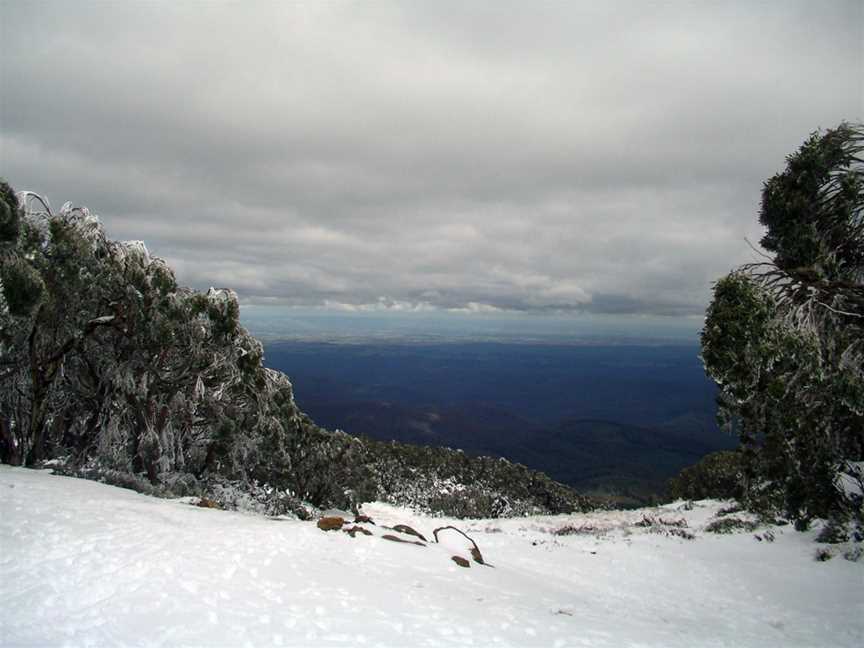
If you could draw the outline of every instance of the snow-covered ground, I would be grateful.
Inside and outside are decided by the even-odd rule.
[[[813,535],[775,526],[773,542],[755,540],[765,529],[731,535],[708,534],[702,528],[724,503],[702,501],[687,511],[681,504],[648,510],[486,521],[455,521],[429,518],[379,503],[363,510],[376,521],[372,536],[320,531],[314,523],[273,519],[190,506],[188,502],[159,500],[102,484],[4,466],[0,468],[0,641],[1,645],[268,646],[272,645],[431,646],[864,646],[864,561],[851,562],[840,556],[826,562],[815,562]],[[453,523],[475,539],[490,567],[473,563],[466,570],[450,560],[455,550],[433,542],[423,547],[384,540],[382,525],[408,524],[431,539],[434,528]],[[636,526],[645,514],[675,523],[683,517],[694,540],[665,534],[675,526]],[[582,528],[580,533],[556,535],[552,532],[566,526]]]

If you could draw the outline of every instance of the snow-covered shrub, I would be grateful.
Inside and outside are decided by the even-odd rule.
[[[364,439],[372,480],[376,488],[376,499],[414,508],[419,511],[456,517],[490,518],[592,510],[592,503],[569,488],[552,480],[548,476],[502,459],[489,457],[471,457],[460,451]]]
[[[587,523],[585,524],[567,524],[552,531],[552,534],[558,536],[584,535],[597,536],[606,535],[609,531],[609,529],[600,527]]]
[[[643,515],[642,519],[633,525],[637,527],[646,529],[650,533],[661,535],[679,537],[686,540],[694,540],[696,536],[687,529],[688,524],[685,518],[673,519],[665,519],[661,517],[655,517],[651,515]]]
[[[54,468],[55,474],[92,480],[130,490],[147,495],[159,497],[170,497],[176,495],[160,485],[154,485],[143,476],[106,467],[95,461],[90,461],[85,464],[67,464]]]
[[[742,474],[741,454],[736,451],[722,451],[709,454],[704,457],[696,464],[683,470],[669,482],[669,493],[672,499],[698,500],[703,499],[736,499],[742,496]]]
[[[748,520],[735,517],[724,517],[715,520],[706,525],[705,531],[710,533],[725,534],[740,532],[750,532],[756,529],[759,525],[756,521]]]
[[[738,504],[733,504],[733,505],[719,509],[717,513],[716,512],[716,517],[722,517],[741,512],[744,508]]]
[[[222,509],[256,513],[273,517],[280,516],[289,516],[304,520],[311,519],[315,514],[315,507],[302,501],[290,493],[267,485],[260,485],[256,482],[234,482],[218,479],[213,479],[206,484],[204,489],[209,499],[215,502]]]
[[[829,520],[817,535],[816,542],[831,544],[838,544],[848,540],[849,534],[845,523],[835,520]]]

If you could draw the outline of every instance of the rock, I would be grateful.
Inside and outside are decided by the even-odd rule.
[[[480,551],[478,547],[473,546],[470,551],[471,555],[475,562],[481,564],[485,564],[484,560]]]
[[[342,531],[348,533],[353,539],[358,532],[364,534],[362,535],[371,536],[372,532],[362,527],[356,525],[350,528],[343,528]]]
[[[419,541],[412,541],[403,539],[398,537],[391,534],[381,535],[381,538],[387,540],[400,543],[412,544],[420,546],[425,546],[425,544]]]
[[[356,515],[354,520],[355,524],[366,523],[371,524],[375,524],[371,517],[361,514]]]
[[[451,557],[451,560],[461,567],[466,568],[470,568],[470,563],[466,558],[459,556],[455,555]]]
[[[414,536],[420,538],[422,541],[427,542],[427,539],[421,534],[409,526],[402,524],[398,524],[391,528],[393,530],[405,534]]]
[[[196,506],[203,508],[217,509],[221,509],[221,506],[215,501],[205,497],[201,497]]]
[[[340,530],[346,521],[341,517],[335,516],[321,517],[317,523],[317,527],[323,531]]]

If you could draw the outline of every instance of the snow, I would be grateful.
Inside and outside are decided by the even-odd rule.
[[[846,463],[843,470],[838,471],[836,483],[841,492],[848,498],[855,496],[859,497],[864,496],[864,462],[850,462]]]
[[[864,563],[835,558],[826,562],[814,561],[814,531],[800,534],[787,527],[773,527],[775,542],[757,541],[752,533],[713,535],[702,530],[724,502],[698,502],[689,510],[681,503],[650,510],[497,520],[466,521],[431,518],[385,504],[365,505],[363,512],[375,519],[372,536],[320,531],[314,523],[198,508],[188,500],[161,500],[93,482],[55,476],[49,472],[0,466],[0,644],[7,646],[196,645],[219,646],[667,646],[864,646]],[[435,528],[453,524],[476,540],[489,566],[458,567],[450,558],[460,546],[402,544],[381,539],[395,524],[407,524],[431,540]],[[694,541],[667,533],[683,520]],[[647,516],[670,524],[637,526]],[[569,536],[553,533],[569,527]]]
[[[149,264],[151,259],[149,251],[144,241],[138,240],[121,241],[121,249],[117,251],[119,255],[125,257],[135,257],[139,258],[145,267]]]

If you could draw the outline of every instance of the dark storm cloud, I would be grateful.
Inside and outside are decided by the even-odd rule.
[[[174,264],[183,283],[232,286],[247,300],[350,309],[567,310],[699,315],[708,299],[711,280],[753,255],[743,240],[761,237],[755,217],[761,184],[812,129],[862,118],[864,64],[861,3],[364,3],[138,4],[5,2],[2,7],[2,173],[16,186],[87,204],[102,216],[112,237],[145,239],[151,250]]]

